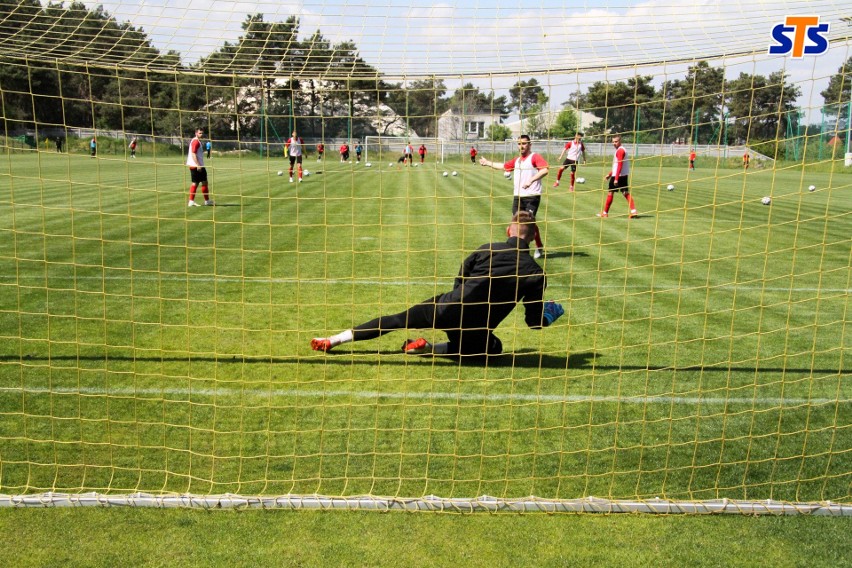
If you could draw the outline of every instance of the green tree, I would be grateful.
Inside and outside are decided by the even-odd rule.
[[[842,123],[846,129],[850,127],[849,105],[852,100],[852,57],[850,57],[838,69],[837,73],[831,76],[827,88],[820,93],[823,98],[824,104],[824,112],[828,117],[836,119],[838,123],[839,128]]]
[[[524,115],[524,127],[525,133],[535,138],[544,138],[548,137],[550,128],[552,124],[551,117],[546,107],[547,97],[541,91],[537,103],[528,107]]]
[[[717,133],[725,101],[724,92],[724,68],[711,68],[707,61],[702,61],[690,67],[684,80],[667,81],[664,85],[663,90],[666,96],[665,113],[665,126],[668,138],[679,137],[691,142],[706,143],[716,143],[713,132]]]
[[[504,125],[497,123],[493,123],[486,128],[486,136],[489,140],[496,141],[502,141],[511,138],[512,134],[511,129]]]
[[[727,109],[734,128],[732,135],[735,140],[767,140],[785,137],[788,116],[791,121],[791,125],[798,129],[798,113],[794,104],[801,93],[800,88],[788,82],[786,74],[781,71],[771,73],[768,77],[743,73],[726,85]]]
[[[612,132],[625,133],[633,132],[638,126],[640,130],[651,130],[660,128],[660,120],[658,114],[650,114],[647,109],[659,107],[660,103],[655,87],[651,83],[653,76],[635,76],[624,82],[610,82],[598,81],[590,86],[586,94],[579,97],[579,105],[601,119],[588,128],[590,133]]]
[[[518,81],[510,88],[509,92],[511,99],[509,107],[518,111],[522,116],[527,114],[529,108],[542,104],[546,104],[549,99],[541,86],[534,77],[528,81]]]
[[[506,119],[509,115],[508,101],[505,96],[495,97],[493,90],[487,94],[481,91],[471,83],[467,83],[455,91],[446,102],[446,107],[462,115],[479,114],[484,114],[499,115],[501,119]]]
[[[397,84],[388,92],[387,103],[404,121],[408,129],[423,137],[437,137],[437,119],[447,108],[447,104],[444,98],[447,90],[443,79],[433,79],[412,81],[407,87]]]
[[[565,106],[556,117],[550,131],[550,136],[554,138],[572,138],[579,128],[579,118],[577,113],[573,108]]]

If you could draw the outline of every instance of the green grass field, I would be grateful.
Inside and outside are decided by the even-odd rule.
[[[603,161],[580,168],[587,181],[573,194],[549,187],[539,215],[547,252],[548,297],[565,303],[567,315],[549,330],[528,330],[518,310],[497,330],[508,355],[486,366],[439,358],[412,358],[401,355],[402,332],[321,354],[310,351],[309,338],[338,331],[449,289],[465,255],[484,242],[504,239],[513,190],[500,173],[463,162],[404,169],[373,158],[373,167],[306,160],[312,174],[301,184],[288,184],[284,160],[214,157],[210,170],[215,207],[186,208],[188,177],[182,158],[99,159],[44,153],[4,155],[0,168],[0,494],[57,491],[338,495],[575,498],[770,499],[851,502],[852,452],[849,309],[852,176],[798,168],[738,170],[701,165],[694,173],[649,158],[636,163],[631,182],[640,218],[628,220],[625,199],[617,197],[608,220],[595,217],[603,202]]]

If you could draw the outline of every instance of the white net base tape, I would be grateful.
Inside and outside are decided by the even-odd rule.
[[[367,496],[333,497],[314,495],[246,496],[227,494],[206,496],[196,495],[159,495],[139,493],[117,495],[93,493],[49,493],[23,495],[0,495],[0,507],[138,507],[161,508],[230,509],[352,510],[457,512],[462,513],[487,512],[592,513],[707,514],[782,515],[852,516],[852,504],[791,502],[769,500],[753,501],[723,499],[700,501],[685,501],[660,499],[642,500],[612,500],[593,497],[565,500],[554,500],[531,497],[512,500],[486,496],[470,499],[445,498],[430,496],[409,499]]]

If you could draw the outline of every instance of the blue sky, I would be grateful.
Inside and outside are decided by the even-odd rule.
[[[846,59],[852,57],[851,26],[839,18],[850,15],[848,0],[699,0],[695,2],[668,0],[527,1],[515,0],[472,0],[435,3],[381,0],[307,0],[300,2],[209,0],[110,0],[88,4],[101,4],[118,19],[144,29],[159,49],[179,51],[188,63],[216,50],[225,41],[236,41],[246,14],[263,13],[267,21],[282,21],[291,15],[299,15],[304,37],[319,29],[331,42],[353,40],[364,59],[394,81],[439,74],[452,90],[463,81],[503,94],[515,81],[534,77],[546,87],[554,106],[595,80],[620,80],[638,73],[654,75],[658,78],[682,78],[691,59],[713,55],[729,55],[710,62],[714,66],[725,65],[729,77],[736,77],[741,72],[765,74],[783,68],[804,91],[798,102],[810,115],[823,103],[819,93]],[[836,40],[827,54],[800,59],[766,55],[773,26],[789,15],[818,15],[831,24],[831,37]],[[745,52],[757,52],[745,58],[730,55]],[[660,65],[665,61],[687,61]]]

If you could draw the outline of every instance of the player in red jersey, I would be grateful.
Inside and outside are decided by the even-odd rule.
[[[199,205],[195,201],[195,197],[198,185],[201,185],[202,193],[204,197],[205,201],[204,205],[211,206],[215,204],[209,195],[208,179],[206,170],[204,166],[204,147],[201,141],[204,133],[203,128],[198,128],[195,133],[195,137],[190,142],[186,165],[190,167],[191,181],[188,206],[190,207]]]
[[[323,143],[319,142],[316,146],[317,156],[317,161],[321,161],[323,157],[325,148]]]
[[[471,162],[475,164],[477,155],[478,152],[476,148],[472,146],[469,153]]]
[[[689,170],[694,170],[695,168],[696,153],[694,148],[690,151],[689,158]]]
[[[510,159],[504,163],[493,162],[485,158],[480,159],[480,165],[508,172],[515,171],[514,184],[513,215],[520,210],[530,212],[535,219],[540,204],[542,192],[542,180],[549,172],[549,166],[542,156],[531,151],[531,141],[529,135],[521,135],[518,141],[519,156]],[[534,236],[536,247],[534,258],[541,258],[544,254],[543,243],[537,225]]]
[[[420,164],[424,163],[426,152],[427,154],[427,150],[425,146],[426,145],[421,144],[418,150],[418,151],[420,158]]]
[[[569,191],[573,193],[575,184],[577,166],[581,156],[584,164],[586,161],[585,147],[582,141],[583,133],[577,132],[573,140],[566,143],[557,161],[561,161],[566,155],[564,162],[557,172],[557,178],[553,186],[558,188],[563,173],[566,168],[570,166],[571,170],[570,183]]]
[[[295,129],[285,144],[285,153],[289,158],[289,182],[293,183],[294,164],[298,164],[298,182],[301,183],[303,178],[302,153],[303,139],[297,136]]]
[[[341,162],[344,162],[349,160],[350,150],[348,143],[344,143],[340,146],[339,150],[341,158]]]
[[[630,162],[626,149],[622,146],[621,137],[617,135],[612,138],[612,143],[615,149],[611,171],[604,177],[609,183],[609,190],[603,211],[597,214],[598,217],[606,218],[614,198],[614,194],[618,191],[622,193],[628,202],[630,212],[628,217],[633,218],[638,216],[633,199],[629,191],[629,184]]]

